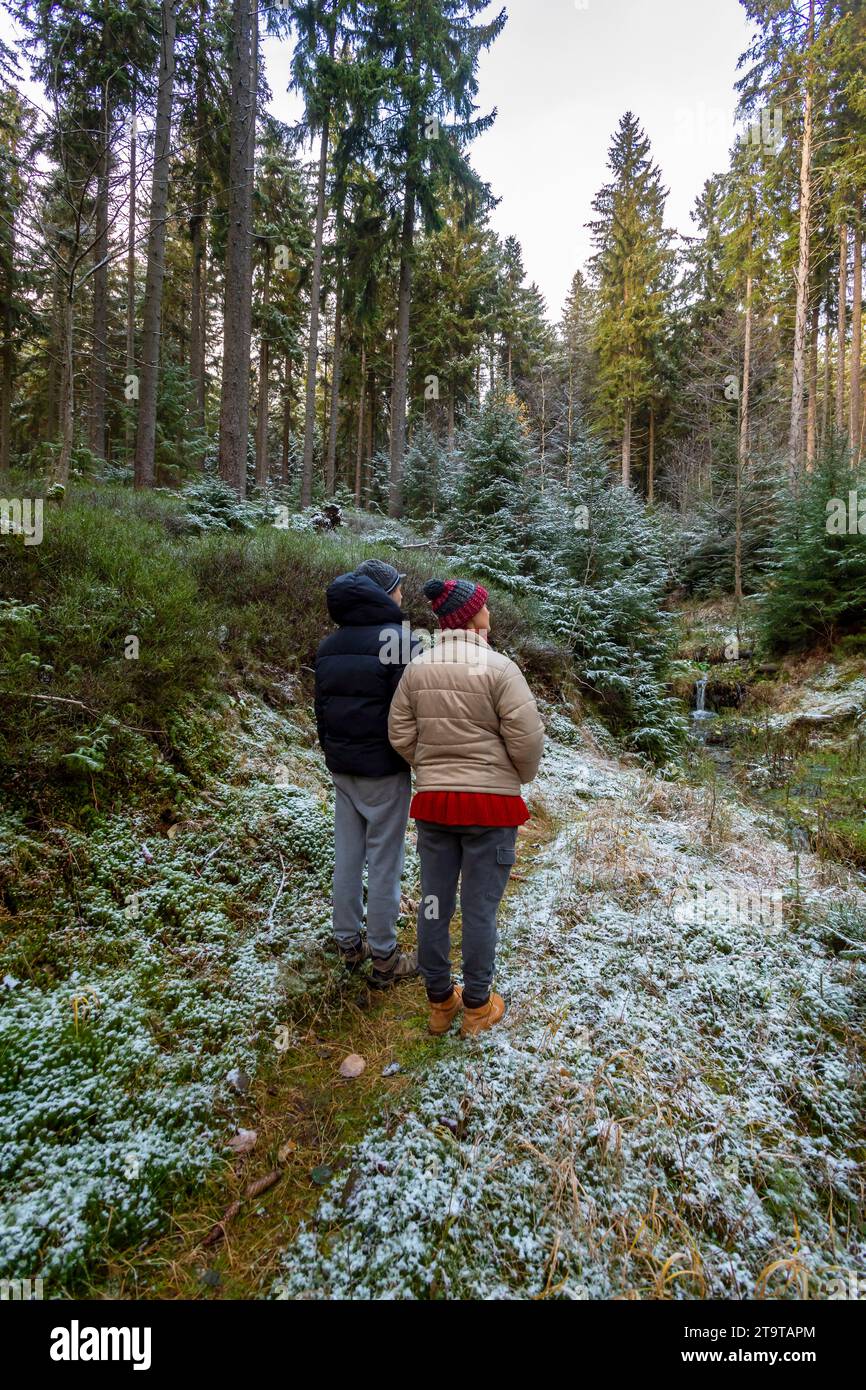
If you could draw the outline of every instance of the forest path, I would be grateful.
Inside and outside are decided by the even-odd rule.
[[[503,916],[498,982],[510,1005],[504,1024],[474,1043],[450,1035],[412,1089],[353,1147],[347,1182],[329,1186],[310,1222],[286,1248],[272,1296],[287,1298],[742,1297],[800,1295],[864,1261],[854,1228],[863,1115],[862,948],[825,920],[829,900],[863,930],[866,897],[852,874],[789,851],[755,813],[702,789],[650,778],[591,749],[550,746],[537,794],[559,831],[546,837],[543,812],[522,842],[518,873]]]

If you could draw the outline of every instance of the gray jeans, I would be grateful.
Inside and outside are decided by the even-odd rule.
[[[419,821],[417,825],[422,887],[418,918],[418,963],[425,983],[431,995],[443,995],[450,989],[452,978],[450,955],[450,923],[456,908],[458,877],[460,885],[464,993],[472,1000],[482,1002],[488,997],[494,976],[498,910],[515,860],[516,827],[450,827]]]
[[[336,793],[335,810],[335,857],[333,883],[333,931],[339,944],[349,949],[357,944],[363,923],[363,870],[366,862],[368,873],[367,913],[367,939],[374,957],[384,959],[392,954],[397,944],[396,924],[399,913],[406,832],[411,796],[411,778],[408,770],[383,778],[367,778],[332,773]]]

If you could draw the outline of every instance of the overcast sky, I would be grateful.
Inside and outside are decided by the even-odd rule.
[[[631,108],[644,126],[670,192],[667,223],[685,235],[691,232],[690,211],[706,177],[725,168],[734,130],[736,63],[748,42],[749,31],[740,0],[505,0],[509,16],[504,32],[481,61],[479,104],[482,111],[499,110],[495,124],[471,146],[474,165],[501,201],[492,218],[500,235],[516,234],[522,245],[528,276],[539,284],[554,319],[560,314],[574,271],[585,263],[590,249],[585,223],[590,219],[592,198],[607,177],[606,159],[611,137],[622,114]],[[263,44],[274,113],[291,122],[301,114],[297,98],[287,93],[291,42],[266,39]],[[0,35],[11,37],[16,30],[4,11],[0,11]],[[494,0],[487,14],[497,13]]]
[[[607,176],[606,159],[611,137],[623,112],[633,109],[647,132],[669,192],[668,223],[682,233],[691,233],[690,212],[706,177],[726,168],[734,130],[736,64],[748,44],[749,30],[740,0],[586,0],[504,0],[509,16],[505,31],[481,61],[479,103],[483,111],[498,108],[496,124],[472,145],[472,162],[502,200],[492,219],[500,235],[516,234],[523,247],[528,276],[539,283],[553,317],[558,317],[574,272],[589,256],[588,222],[594,195]],[[289,46],[267,42],[267,66],[276,112],[294,120],[298,108],[286,96]]]

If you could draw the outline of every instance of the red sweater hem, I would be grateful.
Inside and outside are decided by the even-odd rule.
[[[450,826],[518,827],[530,820],[530,813],[521,797],[486,793],[476,793],[452,791],[429,791],[416,794],[413,799],[410,814],[414,820]]]

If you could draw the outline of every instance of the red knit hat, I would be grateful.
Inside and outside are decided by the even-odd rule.
[[[430,603],[442,629],[458,629],[467,627],[473,618],[486,605],[489,596],[488,591],[484,586],[465,579],[451,579],[444,581],[433,579],[424,586],[424,592]]]

